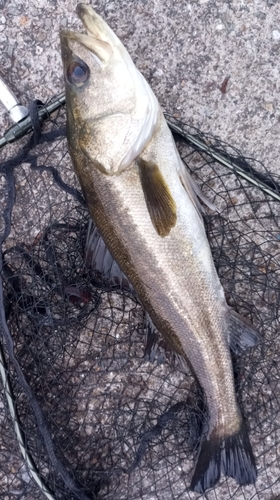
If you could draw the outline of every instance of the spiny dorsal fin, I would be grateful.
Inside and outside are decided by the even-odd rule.
[[[204,194],[196,183],[192,178],[190,174],[187,170],[187,168],[179,156],[179,176],[182,184],[185,190],[192,201],[198,212],[201,216],[201,213],[205,213],[204,207],[203,207],[198,199],[198,197],[213,211],[217,211],[216,206],[208,200],[207,196]]]
[[[144,194],[147,207],[153,224],[158,234],[163,237],[167,236],[172,228],[175,226],[177,218],[176,211],[176,204],[164,179],[158,167],[155,163],[146,161],[140,158],[136,161],[139,169],[141,183]]]
[[[206,213],[198,198],[204,202],[212,211],[217,211],[216,207],[207,197],[201,190],[195,181],[191,176],[187,169],[187,165],[183,161],[180,156],[173,138],[174,149],[175,148],[178,160],[177,165],[177,171],[179,175],[182,184],[189,197],[196,208],[199,215],[201,216],[202,213]]]

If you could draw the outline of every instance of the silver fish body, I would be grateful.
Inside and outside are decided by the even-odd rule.
[[[208,425],[203,435],[191,486],[194,491],[203,491],[216,483],[222,473],[234,477],[239,484],[247,484],[255,481],[256,475],[255,463],[246,429],[236,399],[229,343],[230,331],[241,330],[242,320],[230,312],[214,265],[193,183],[184,169],[169,129],[156,99],[147,83],[135,67],[125,48],[106,24],[88,5],[80,4],[77,11],[87,31],[87,36],[67,31],[61,33],[62,56],[65,70],[68,142],[73,163],[93,220],[111,254],[129,280],[153,323],[177,353],[188,361],[205,393],[209,415]],[[254,337],[253,329],[244,327],[249,341]]]

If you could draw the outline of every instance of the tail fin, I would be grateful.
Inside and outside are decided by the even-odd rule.
[[[252,450],[247,431],[244,423],[242,423],[240,431],[232,435],[219,437],[217,431],[212,432],[210,436],[205,438],[202,442],[200,448],[193,477],[191,482],[190,489],[195,492],[202,493],[207,489],[213,487],[220,478],[221,474],[234,478],[237,483],[241,485],[251,484],[255,482],[257,475],[255,461]]]

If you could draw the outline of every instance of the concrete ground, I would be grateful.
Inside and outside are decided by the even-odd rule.
[[[126,46],[136,64],[151,85],[163,108],[184,121],[213,134],[237,147],[246,155],[252,156],[264,162],[274,172],[279,172],[278,159],[278,140],[280,129],[279,98],[280,74],[279,62],[280,48],[280,6],[278,0],[200,0],[175,2],[171,0],[134,1],[101,0],[92,4],[108,22]],[[0,71],[25,105],[33,98],[47,99],[63,88],[58,32],[61,27],[78,28],[80,24],[75,14],[76,1],[17,0],[13,2],[2,0],[0,12]],[[225,78],[229,78],[227,85],[222,88]]]
[[[280,120],[279,100],[280,80],[280,4],[275,0],[192,0],[188,1],[158,0],[99,0],[92,5],[103,16],[126,46],[137,66],[147,79],[164,109],[177,118],[219,138],[238,148],[246,156],[251,156],[263,162],[270,171],[280,175],[279,152]],[[59,44],[59,28],[81,29],[75,13],[76,2],[72,0],[16,0],[12,2],[0,0],[0,74],[15,92],[22,104],[26,105],[35,98],[45,101],[63,89],[62,69]],[[7,116],[0,108],[0,136],[9,124]],[[263,498],[270,500],[271,492],[279,494],[280,486],[276,484]],[[276,464],[273,470],[275,483],[279,480]],[[227,488],[220,498],[227,500],[229,494]],[[253,498],[254,492],[248,488],[248,498]],[[235,499],[246,497],[244,492]]]

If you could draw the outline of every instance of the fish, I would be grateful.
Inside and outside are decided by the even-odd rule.
[[[90,5],[79,3],[76,10],[86,32],[60,31],[61,49],[65,83],[68,145],[73,165],[83,192],[94,226],[89,240],[95,265],[107,276],[115,277],[121,283],[128,281],[146,312],[151,327],[160,332],[177,356],[189,365],[204,393],[208,410],[208,420],[203,430],[189,489],[202,493],[216,484],[222,475],[234,478],[239,485],[253,484],[257,476],[256,464],[245,422],[237,402],[230,349],[244,349],[258,344],[258,332],[227,305],[224,292],[215,268],[202,217],[202,202],[208,202],[191,177],[181,159],[155,94],[135,65],[126,49],[115,33]]]

